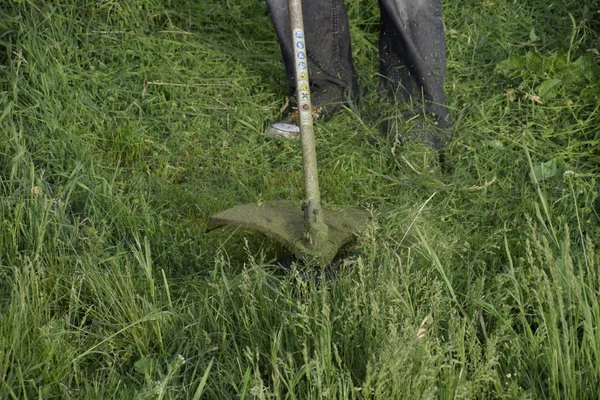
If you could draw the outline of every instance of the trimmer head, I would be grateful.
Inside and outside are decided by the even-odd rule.
[[[324,265],[329,264],[338,252],[339,248],[353,239],[354,235],[365,229],[371,218],[368,212],[345,206],[338,211],[323,210],[325,223],[329,228],[326,242],[318,248],[312,248],[307,241],[307,230],[304,212],[292,201],[272,201],[259,204],[254,203],[236,206],[212,216],[209,221],[209,230],[215,229],[225,225],[236,226],[256,230],[285,245],[299,259],[309,264]]]

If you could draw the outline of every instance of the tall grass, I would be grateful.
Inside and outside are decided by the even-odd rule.
[[[286,254],[278,245],[252,233],[227,230],[205,233],[207,217],[234,204],[284,198],[303,198],[299,146],[264,138],[263,129],[277,116],[287,90],[276,41],[263,1],[168,0],[30,2],[25,0],[0,4],[0,398],[126,398],[297,398],[399,399],[426,398],[598,398],[600,341],[598,181],[600,160],[597,8],[582,2],[453,1],[444,3],[449,62],[446,88],[455,124],[455,136],[445,153],[446,169],[436,176],[422,173],[418,148],[397,149],[380,137],[377,91],[377,6],[374,0],[347,2],[363,99],[359,106],[316,126],[323,197],[328,204],[350,204],[373,210],[375,222],[330,269],[313,270],[294,264],[284,269],[275,261]]]

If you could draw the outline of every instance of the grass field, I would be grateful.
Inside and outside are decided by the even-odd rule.
[[[262,131],[277,116],[287,90],[278,45],[263,1],[255,0],[4,0],[0,6],[0,399],[325,399],[414,399],[418,398],[597,399],[600,395],[600,227],[598,194],[600,170],[600,21],[597,1],[485,0],[446,0],[444,14],[448,44],[447,96],[455,123],[454,139],[446,151],[446,168],[438,175],[424,174],[419,150],[395,148],[380,137],[377,92],[378,7],[375,0],[347,0],[362,96],[360,105],[316,126],[323,201],[372,210],[374,225],[344,252],[336,270],[281,269],[275,261],[285,252],[276,244],[250,232],[223,230],[205,233],[208,216],[234,205],[265,200],[303,198],[299,144],[268,140]]]

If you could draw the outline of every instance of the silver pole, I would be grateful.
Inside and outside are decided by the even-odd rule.
[[[328,228],[324,221],[321,203],[318,179],[317,165],[311,102],[309,86],[308,63],[303,22],[301,0],[289,0],[289,12],[294,50],[296,92],[298,106],[302,153],[306,198],[304,206],[305,214],[305,220],[308,226],[308,233],[307,238],[311,247],[318,248],[327,238]]]

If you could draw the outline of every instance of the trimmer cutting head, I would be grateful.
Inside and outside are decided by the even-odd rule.
[[[299,259],[310,265],[326,265],[330,263],[338,252],[339,248],[353,239],[355,235],[367,227],[371,217],[368,212],[348,207],[341,208],[337,211],[323,210],[324,221],[328,228],[327,238],[319,247],[311,246],[308,238],[304,211],[292,201],[273,201],[260,204],[247,204],[236,206],[212,216],[209,221],[209,229],[215,229],[225,225],[236,226],[256,230],[283,244]]]

